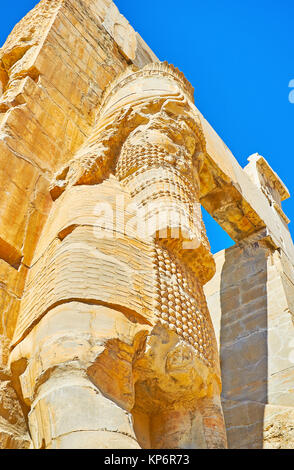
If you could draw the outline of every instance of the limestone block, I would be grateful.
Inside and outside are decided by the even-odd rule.
[[[114,39],[122,51],[129,60],[133,61],[136,56],[136,43],[137,41],[135,32],[128,22],[119,12],[116,6],[112,2],[107,11],[106,17],[103,23],[103,25],[105,28]]]
[[[31,447],[31,440],[27,434],[24,435],[20,434],[19,430],[17,427],[10,424],[3,420],[0,415],[0,449],[27,449]]]
[[[91,134],[73,158],[56,172],[51,191],[54,202],[28,273],[10,356],[11,367],[21,386],[22,400],[30,409],[28,420],[34,448],[73,446],[69,435],[102,432],[113,442],[113,432],[121,435],[119,446],[154,445],[158,447],[226,447],[223,417],[219,397],[221,388],[219,362],[212,325],[201,285],[213,274],[214,266],[200,212],[193,218],[191,212],[193,203],[198,201],[199,184],[197,171],[201,164],[204,141],[192,103],[193,89],[182,74],[171,65],[153,63],[136,73],[130,68],[105,92],[100,114]],[[130,202],[142,209],[148,199],[168,208],[169,201],[185,208],[185,221],[168,221],[151,233],[135,230],[135,224],[141,222],[138,214],[131,220]],[[37,59],[38,67],[57,90],[78,108],[80,100],[79,89],[72,95],[70,78],[61,83],[47,68],[45,57],[54,62],[48,42]],[[166,236],[156,236],[162,229],[173,229],[174,225],[182,230],[175,242],[167,230]],[[197,234],[200,244],[185,251],[184,242],[195,238]],[[106,226],[101,218],[101,204],[107,204],[111,211],[106,213]],[[118,210],[119,222],[114,231],[112,215],[114,207]],[[40,118],[50,128],[50,123],[38,108],[34,106],[34,114],[41,112]],[[48,41],[58,40],[53,29]],[[162,420],[153,419],[156,412],[162,413]],[[71,413],[74,402],[79,409],[77,413]],[[98,433],[95,447],[102,446]],[[85,55],[79,51],[80,60],[85,63]],[[32,83],[28,83],[34,93],[39,93]],[[171,422],[178,430],[173,436]],[[68,78],[65,59],[63,73]],[[24,368],[17,371],[16,365],[22,363]],[[185,235],[186,230],[193,232],[193,237]],[[124,200],[117,209],[118,197]],[[20,112],[14,107],[14,117]],[[160,188],[163,183],[164,198]]]
[[[133,63],[141,69],[142,68],[147,64],[153,62],[157,62],[159,61],[155,54],[154,53],[146,43],[142,37],[136,32],[136,36],[137,42],[136,47],[136,56],[133,62]]]
[[[256,401],[233,401],[224,399],[222,402],[226,424],[228,443],[228,447],[231,449],[246,449],[248,448],[259,449],[263,447],[263,422],[265,405]]]
[[[25,240],[26,228],[30,214],[33,210],[32,204],[36,202],[37,208],[45,212],[46,198],[44,191],[44,183],[40,180],[39,182],[40,175],[37,169],[36,169],[22,158],[16,156],[2,140],[1,145],[1,168],[0,172],[2,197],[0,205],[1,217],[1,221],[0,238],[11,247],[7,254],[3,254],[3,258],[8,257],[7,261],[18,266],[23,255],[22,248]],[[10,223],[13,218],[14,224]],[[6,251],[4,247],[2,251]],[[47,201],[49,200],[47,194]]]
[[[127,410],[122,408],[121,404],[133,403],[133,384],[128,391],[129,380],[125,376],[118,360],[112,364],[113,369],[104,369],[99,368],[105,360],[102,355],[106,350],[108,341],[119,341],[123,346],[119,353],[125,358],[124,350],[128,348],[132,351],[135,338],[140,331],[146,331],[146,325],[138,324],[135,319],[129,320],[123,313],[101,306],[85,304],[78,302],[69,302],[50,311],[14,350],[11,357],[12,366],[22,358],[27,359],[28,365],[20,377],[24,399],[30,406],[29,421],[34,447],[73,448],[77,446],[74,434],[81,433],[81,443],[85,442],[83,435],[91,434],[91,445],[95,448],[104,448],[102,434],[107,433],[112,443],[112,434],[118,448],[137,447],[132,424],[132,419]],[[110,393],[114,380],[116,384],[110,399],[105,397],[105,392]],[[130,365],[132,362],[133,351],[130,357]],[[72,412],[75,403],[76,412]],[[96,358],[101,358],[99,365]]]
[[[13,364],[21,358],[25,358],[30,361],[26,373],[21,376],[22,387],[25,399],[31,402],[34,398],[35,390],[42,376],[46,376],[46,370],[53,370],[59,365],[79,361],[82,368],[86,369],[94,363],[98,355],[102,353],[109,338],[120,341],[131,347],[137,334],[141,331],[149,331],[148,325],[137,323],[135,319],[129,320],[125,314],[103,306],[86,304],[72,301],[53,308],[39,323],[37,328],[33,329],[27,338],[16,347],[12,354],[10,360]],[[108,383],[113,382],[113,375],[109,373]]]
[[[5,93],[10,87],[14,85],[14,81],[21,79],[26,76],[30,76],[35,79],[38,77],[38,72],[34,65],[34,61],[43,43],[46,32],[52,23],[63,0],[52,0],[54,1],[43,0],[18,23],[15,27],[0,51],[0,61],[6,73],[6,80],[2,82],[4,94],[3,100],[5,101]]]
[[[202,403],[204,416],[203,427],[208,431],[201,431],[202,421],[195,418],[195,425],[192,435],[183,422],[185,414],[181,400],[191,400],[196,395],[201,402],[207,394],[210,398],[219,386],[217,377],[197,360],[193,348],[179,340],[176,334],[162,328],[155,328],[145,346],[144,338],[150,331],[150,327],[136,322],[136,318],[128,319],[124,314],[102,306],[83,304],[79,302],[69,302],[51,310],[14,350],[11,356],[12,365],[21,358],[28,359],[28,366],[20,378],[26,403],[32,403],[29,420],[35,448],[43,447],[54,448],[72,448],[79,447],[74,437],[77,431],[81,434],[81,448],[84,444],[84,436],[91,432],[91,446],[95,448],[105,448],[115,442],[118,448],[129,448],[138,447],[134,439],[132,419],[136,420],[137,413],[132,407],[143,409],[145,413],[152,413],[159,405],[157,393],[166,395],[170,407],[176,405],[178,412],[171,412],[175,416],[174,425],[180,427],[178,436],[171,437],[172,427],[168,434],[172,440],[158,441],[158,424],[149,419],[153,435],[158,447],[171,447],[202,446],[201,432],[205,435],[205,447],[224,446],[225,439],[223,435],[219,442],[215,434],[222,429],[222,415],[218,404],[217,418],[212,414],[216,412],[217,401],[214,406]],[[146,377],[150,380],[154,377],[155,383],[160,384],[159,391],[153,390],[149,398],[142,394]],[[72,413],[71,405],[77,396],[80,404],[85,404],[85,410],[79,405],[81,416]],[[102,433],[99,429],[99,422],[105,433],[106,445],[101,442]],[[100,409],[107,409],[109,405],[112,410],[104,416]],[[189,419],[194,422],[194,411],[191,410]],[[123,409],[132,411],[133,419]],[[105,397],[111,397],[112,401],[106,400],[101,395],[101,391]],[[170,413],[162,420],[168,422]],[[146,358],[141,357],[145,348]],[[85,376],[86,369],[91,382]],[[113,401],[118,405],[113,409]],[[97,417],[94,413],[97,405]],[[134,388],[134,381],[139,383]],[[88,416],[89,409],[93,415]],[[93,383],[97,386],[98,390],[93,387]],[[135,364],[134,372],[131,364]],[[132,367],[126,368],[127,363]],[[139,442],[143,439],[140,435]]]
[[[228,444],[230,449],[289,449],[293,448],[293,408],[280,406],[265,405],[258,402],[244,401],[235,401],[223,400],[223,407],[225,415],[228,439]]]
[[[88,9],[94,13],[101,21],[101,23],[104,19],[106,15],[108,9],[112,3],[112,0],[103,0],[94,2],[91,0],[85,0],[84,2],[87,8]]]
[[[18,399],[10,381],[10,377],[3,375],[2,370],[0,370],[0,449],[24,449],[29,447],[31,443],[29,435],[28,435],[23,413]]]
[[[9,341],[12,339],[17,321],[20,305],[20,301],[23,291],[26,277],[28,269],[23,265],[20,266],[18,270],[13,267],[7,261],[12,261],[7,258],[7,251],[0,253],[7,262],[0,258],[0,308],[1,312],[0,333],[1,338],[0,343],[0,368],[2,364],[6,365],[7,364],[9,349]]]
[[[16,61],[12,68],[6,71],[5,66],[3,74],[8,74],[4,92],[1,98],[0,111],[4,113],[11,108],[24,104],[24,109],[18,109],[4,119],[10,135],[14,133],[23,138],[13,142],[15,151],[28,156],[42,167],[51,170],[57,163],[62,164],[63,159],[70,158],[84,140],[95,116],[95,109],[105,87],[124,66],[123,56],[108,53],[113,47],[113,39],[107,35],[95,10],[102,7],[102,2],[86,11],[81,9],[75,1],[70,1],[70,7],[60,0],[51,1],[41,1],[17,26],[2,49],[7,70],[11,61]],[[54,53],[58,47],[59,54]],[[71,54],[73,48],[76,54]],[[58,113],[58,120],[54,119]],[[62,126],[66,126],[65,132]],[[64,139],[59,138],[62,134]],[[62,122],[60,127],[60,117]]]
[[[104,19],[103,25],[106,30],[114,39],[123,55],[141,69],[146,64],[159,61],[153,52],[138,33],[137,34],[129,23],[119,12],[118,8],[111,2],[107,2],[109,3]]]
[[[102,431],[77,431],[68,435],[64,435],[57,438],[46,448],[51,449],[139,449],[138,444],[136,440],[127,435],[116,432]]]

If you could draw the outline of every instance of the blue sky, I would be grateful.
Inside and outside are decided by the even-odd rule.
[[[289,83],[294,77],[294,0],[182,0],[115,0],[116,5],[133,26],[137,30],[160,59],[172,63],[182,70],[195,88],[195,104],[200,110],[234,154],[241,166],[246,166],[248,155],[257,152],[264,156],[285,183],[293,197],[283,203],[283,208],[289,218],[294,220],[294,188],[293,179],[294,137],[294,106],[289,99]],[[14,25],[38,2],[34,0],[14,0],[13,4],[5,3],[1,6],[0,29],[0,43],[3,43]],[[232,241],[205,212],[204,217],[213,253],[231,245]],[[291,222],[290,227],[293,236],[294,231]]]

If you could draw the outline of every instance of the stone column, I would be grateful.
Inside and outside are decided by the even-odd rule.
[[[294,272],[292,242],[287,236],[289,220],[282,210],[282,201],[289,197],[289,192],[277,174],[273,171],[264,157],[254,154],[248,158],[250,163],[244,169],[254,183],[261,191],[260,196],[264,209],[270,210],[272,214],[274,232],[266,227],[244,238],[237,244],[216,254],[216,276],[204,286],[208,304],[213,317],[216,334],[219,339],[223,384],[222,401],[225,418],[229,448],[293,448],[294,433],[293,429],[294,409],[294,371],[293,339],[294,331],[293,312]]]
[[[205,151],[205,141],[193,103],[193,88],[178,70],[167,63],[146,65],[141,71],[130,68],[112,83],[104,95],[97,121],[91,136],[72,161],[55,176],[51,189],[53,207],[41,237],[29,274],[13,343],[14,348],[10,360],[11,366],[21,359],[27,359],[27,367],[20,376],[24,399],[30,410],[28,419],[34,446],[50,448],[92,447],[97,448],[221,448],[226,446],[225,430],[220,401],[221,384],[219,362],[215,337],[202,286],[213,276],[215,268],[201,217],[198,174]]]

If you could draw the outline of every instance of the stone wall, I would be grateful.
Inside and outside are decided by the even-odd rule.
[[[293,322],[293,300],[288,293],[293,291],[293,274],[288,271],[289,262],[285,263],[285,255],[267,244],[265,239],[255,237],[216,254],[215,258],[217,269],[215,277],[204,287],[219,343],[223,386],[222,398],[229,448],[293,448],[293,422],[294,402],[293,395],[294,377],[293,344],[294,327]]]
[[[41,320],[46,312],[38,291],[30,292],[28,280],[37,272],[34,279],[41,284],[50,305],[54,306],[47,320],[56,334],[71,325],[73,312],[54,303],[42,282],[55,282],[44,271],[38,271],[44,251],[52,241],[59,246],[65,237],[65,247],[79,235],[86,240],[89,230],[82,225],[92,219],[93,205],[97,197],[94,186],[75,186],[66,193],[63,214],[58,214],[59,203],[49,186],[54,179],[57,187],[64,178],[64,171],[75,156],[89,144],[99,116],[98,111],[105,89],[130,66],[135,72],[158,59],[110,0],[42,0],[15,28],[0,51],[0,362],[0,447],[11,448],[43,447],[46,443],[38,431],[28,432],[28,415],[33,397],[31,388],[45,388],[46,376],[61,381],[56,371],[49,367],[36,384],[25,383],[24,375],[32,350],[23,343],[17,360],[14,355],[14,346],[30,333],[37,352],[38,343],[33,328],[37,325],[41,340],[48,325]],[[215,255],[216,274],[204,289],[218,339],[221,361],[223,388],[222,397],[230,448],[293,447],[293,356],[294,248],[281,203],[290,194],[264,159],[258,155],[251,156],[247,167],[242,169],[232,154],[202,115],[193,104],[193,120],[199,141],[198,168],[200,202],[236,242],[236,246]],[[202,401],[203,413],[192,418],[189,413],[179,420],[176,413],[164,414],[164,429],[160,419],[154,421],[154,445],[190,445],[185,429],[190,424],[195,446],[223,446],[225,441],[219,404],[216,397],[213,403]],[[139,332],[132,325],[133,309],[118,312],[113,301],[108,307],[104,304],[91,306],[92,320],[104,315],[129,334],[117,333],[113,347],[123,338],[128,338],[124,353],[129,358],[141,348],[142,338],[132,345],[130,339]],[[133,412],[141,445],[150,446],[145,430],[147,426],[140,399]],[[197,262],[202,259],[201,270],[210,276],[214,269],[211,257],[203,250],[198,253]],[[119,186],[117,181],[110,179],[104,188],[106,200],[111,199]],[[134,305],[140,304],[142,278],[134,280]],[[117,408],[104,397],[101,402],[113,409],[114,428]],[[83,325],[89,326],[86,311],[79,305]],[[84,287],[73,272],[73,278],[82,297]],[[85,188],[91,204],[86,206],[80,198]],[[35,311],[31,325],[29,315],[19,316],[20,304],[23,312]],[[55,318],[61,311],[66,323],[56,326]],[[101,365],[94,362],[93,370],[87,362],[94,379]],[[32,421],[38,422],[43,411],[37,407]],[[138,445],[131,433],[125,446]],[[92,397],[94,388],[87,383],[84,392]],[[122,423],[122,435],[129,427],[128,416]],[[180,348],[175,353],[176,358],[185,356],[186,352]],[[179,75],[189,92],[192,96],[192,87]],[[71,228],[81,224],[81,229],[71,235]],[[58,432],[62,433],[68,423],[62,421]],[[144,398],[144,386],[139,386],[138,395]],[[74,371],[71,379],[74,387],[78,378]],[[39,365],[38,353],[31,362]],[[84,434],[85,445],[89,445],[88,434]],[[188,382],[188,365],[183,375]],[[100,406],[98,401],[95,409],[98,417]],[[64,287],[62,275],[60,283],[62,294]],[[70,213],[70,203],[77,209]],[[197,433],[203,424],[204,434]],[[175,439],[174,426],[178,426]],[[67,288],[74,288],[69,281]],[[16,330],[17,323],[23,327]]]

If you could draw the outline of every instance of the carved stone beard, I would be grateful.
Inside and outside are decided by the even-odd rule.
[[[205,145],[192,105],[190,87],[178,72],[165,64],[153,64],[149,68],[125,78],[125,82],[114,85],[90,136],[71,162],[67,162],[55,177],[52,186],[53,205],[40,239],[28,277],[16,329],[11,363],[17,368],[23,397],[30,407],[29,426],[35,448],[57,446],[87,446],[90,438],[96,448],[189,448],[224,447],[226,442],[220,399],[221,384],[217,346],[202,286],[214,273],[214,263],[205,234],[200,207],[197,217],[191,217],[194,203],[198,203],[199,187],[195,156]],[[133,203],[145,212],[147,220],[158,214],[159,225],[147,236],[134,228],[139,218],[130,207]],[[198,236],[201,242],[199,248],[183,249],[183,242]],[[178,229],[178,238],[173,237],[172,229]]]
[[[155,248],[154,263],[157,279],[155,296],[158,300],[155,313],[163,325],[174,332],[194,349],[194,356],[208,367],[214,368],[216,355],[213,330],[201,283],[197,279],[197,274],[191,270],[182,256],[182,239],[195,237],[200,227],[195,225],[201,223],[201,211],[195,221],[194,205],[198,200],[199,190],[198,175],[193,173],[193,155],[198,143],[195,135],[186,122],[186,116],[172,117],[162,110],[151,116],[148,123],[139,126],[131,132],[122,147],[116,166],[116,174],[122,185],[126,187],[139,210],[143,210],[146,223],[153,219],[156,225],[151,233]]]

